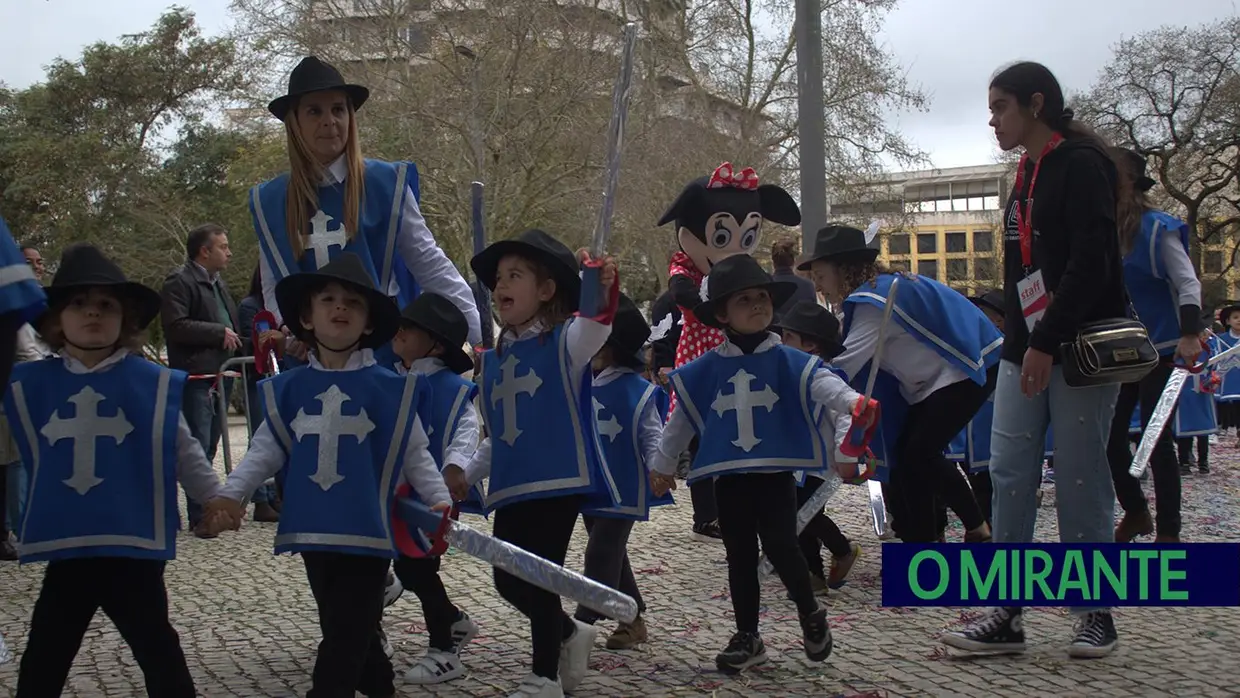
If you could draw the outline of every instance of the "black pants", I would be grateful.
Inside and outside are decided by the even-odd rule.
[[[737,629],[741,632],[757,633],[760,608],[760,586],[758,575],[759,543],[803,617],[819,608],[810,581],[808,566],[797,542],[796,523],[797,515],[796,484],[791,472],[732,474],[719,476],[716,481],[716,494],[719,506],[719,522],[727,557],[729,585]]]
[[[851,543],[834,522],[823,512],[818,512],[810,521],[798,538],[799,546],[806,561],[810,572],[821,577],[826,577],[821,554],[821,548],[824,544],[834,557],[842,557],[851,553]],[[798,511],[817,491],[824,482],[819,478],[807,476],[805,484],[796,490],[797,507]]]
[[[308,698],[353,698],[357,691],[370,698],[391,696],[395,691],[393,666],[383,650],[378,630],[382,616],[389,558],[331,552],[303,552],[302,556],[311,590],[317,605],[321,635]]]
[[[129,647],[143,673],[148,696],[155,698],[194,698],[196,692],[177,633],[169,621],[167,595],[164,580],[165,561],[112,557],[52,561],[47,566],[41,591],[32,615],[30,633],[20,666],[16,695],[20,698],[55,698],[60,696],[87,629],[97,610],[101,609],[110,618]]]
[[[405,589],[412,590],[420,602],[429,637],[429,647],[446,652],[455,651],[455,644],[452,639],[451,628],[460,616],[460,611],[450,600],[439,574],[441,558],[437,556],[426,558],[413,558],[402,555],[395,562],[393,566],[395,574]]]
[[[704,478],[690,485],[690,494],[693,511],[693,519],[694,525],[702,525],[716,521],[719,517],[716,496],[714,478]],[[698,438],[694,437],[688,449],[688,456],[691,462],[696,456],[698,449]]]
[[[1193,442],[1195,439],[1196,445],[1196,456],[1197,464],[1202,467],[1208,466],[1209,450],[1209,437],[1206,435],[1198,435],[1194,437],[1185,437],[1176,440],[1176,443],[1180,464],[1188,464],[1192,462],[1192,452]]]
[[[967,480],[981,513],[987,524],[991,525],[992,513],[993,486],[988,470],[973,472],[969,470],[970,466],[968,462],[964,462],[959,465],[967,474]],[[946,503],[940,498],[936,498],[937,516],[937,529],[941,537],[949,523]]]
[[[893,528],[902,541],[927,543],[936,541],[939,535],[936,511],[936,498],[942,501],[960,518],[967,531],[982,525],[985,521],[967,481],[957,465],[946,458],[944,453],[951,440],[965,428],[988,398],[996,383],[998,364],[988,372],[986,386],[967,379],[942,387],[909,408],[905,424],[896,444],[897,462],[891,473],[893,501],[887,500],[896,524]]]
[[[1107,447],[1107,454],[1117,498],[1126,513],[1148,512],[1148,505],[1139,480],[1128,473],[1133,459],[1128,443],[1130,421],[1133,411],[1139,403],[1143,430],[1148,423],[1172,370],[1169,364],[1161,363],[1139,382],[1121,385]],[[1157,505],[1156,518],[1157,532],[1161,535],[1179,536],[1181,527],[1181,479],[1170,423],[1155,444],[1149,464],[1153,476]]]
[[[627,544],[635,522],[629,519],[583,516],[584,524],[589,536],[584,556],[584,573],[587,577],[630,596],[637,602],[639,613],[645,612],[645,605],[638,588],[627,552]],[[605,617],[591,609],[579,604],[574,615],[576,619],[592,625]]]
[[[569,496],[517,502],[502,506],[495,511],[493,533],[496,537],[557,564],[563,565],[581,507],[581,497]],[[563,611],[560,597],[496,568],[494,574],[496,588],[500,595],[530,620],[531,642],[533,650],[532,673],[545,678],[557,679],[559,654],[562,643],[572,635],[576,625]]]
[[[7,542],[9,533],[7,511],[7,468],[16,466],[5,464],[0,464],[0,536],[3,540]]]

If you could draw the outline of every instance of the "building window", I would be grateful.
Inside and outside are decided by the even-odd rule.
[[[999,210],[1000,208],[999,196],[987,196],[983,198],[983,210]]]
[[[967,260],[963,259],[951,259],[947,261],[947,277],[948,281],[968,281],[968,267]]]
[[[920,260],[917,265],[917,272],[919,275],[938,280],[938,268],[936,260]]]
[[[1222,272],[1223,268],[1223,253],[1220,251],[1205,251],[1203,259],[1203,272],[1210,274],[1218,274]]]
[[[992,252],[994,248],[994,235],[992,230],[976,230],[972,232],[973,242],[973,252]]]
[[[963,253],[967,252],[967,237],[965,232],[949,232],[945,234],[945,244],[947,253]]]
[[[937,233],[925,233],[917,235],[917,252],[920,254],[932,254],[937,252]]]
[[[398,34],[399,40],[409,45],[412,52],[420,54],[428,52],[430,49],[429,35],[424,24],[413,24],[399,29]]]
[[[998,286],[998,273],[997,260],[992,257],[974,259],[974,279],[980,283],[993,286]]]
[[[910,244],[909,235],[905,233],[900,233],[896,234],[892,234],[888,236],[888,254],[895,255],[905,255],[910,253]]]

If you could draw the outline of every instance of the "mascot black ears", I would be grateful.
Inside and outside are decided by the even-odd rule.
[[[718,167],[710,177],[704,177],[689,183],[658,222],[660,226],[675,221],[680,248],[703,274],[709,274],[712,266],[724,258],[738,254],[751,254],[759,243],[763,219],[787,226],[800,226],[801,216],[798,205],[786,191],[777,185],[759,184],[759,178],[751,167],[735,173],[731,163],[725,162]]]

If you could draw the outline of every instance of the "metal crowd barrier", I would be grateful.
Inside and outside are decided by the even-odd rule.
[[[248,380],[248,369],[252,371],[255,361],[254,356],[245,356],[227,359],[218,370],[216,375],[222,375],[239,369],[240,376],[237,386],[242,392],[247,432],[247,444],[252,433],[251,408],[249,401]],[[228,419],[228,391],[221,386],[217,393],[218,404],[217,409],[221,417],[221,446],[223,450],[225,475],[230,474],[232,470],[232,460]]]

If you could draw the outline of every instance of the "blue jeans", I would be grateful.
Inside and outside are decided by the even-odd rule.
[[[6,482],[6,502],[7,530],[14,532],[19,532],[27,497],[28,479],[28,474],[21,461],[17,461],[4,466]]]
[[[211,393],[212,380],[193,380],[186,383],[183,393],[182,410],[192,435],[198,440],[209,462],[214,462],[223,424],[223,415],[217,414],[217,397]],[[197,526],[202,516],[202,506],[187,497],[187,507],[188,523],[190,528]],[[228,381],[223,381],[226,391]]]
[[[1001,361],[995,396],[990,474],[993,485],[993,540],[1000,543],[1032,543],[1037,512],[1036,494],[1040,487],[1047,428],[1053,425],[1056,480],[1056,505],[1061,543],[1096,543],[1113,542],[1115,495],[1106,451],[1119,385],[1069,388],[1064,381],[1061,367],[1054,365],[1047,391],[1028,399],[1021,393],[1021,366],[1011,361]],[[1097,608],[1071,608],[1071,613],[1080,614]]]

